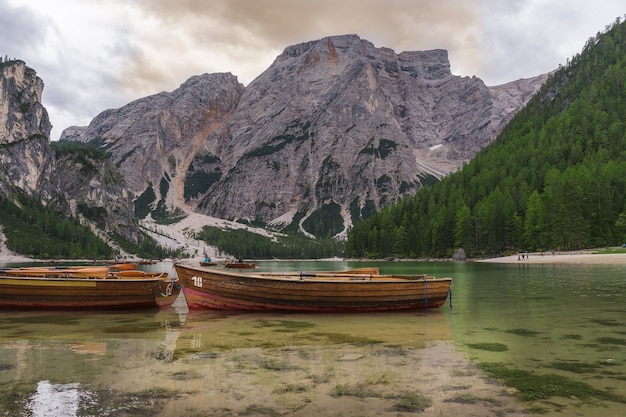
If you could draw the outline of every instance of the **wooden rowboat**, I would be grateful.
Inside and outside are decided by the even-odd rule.
[[[116,263],[111,265],[111,268],[117,270],[135,270],[136,268],[136,264],[128,262],[124,262],[126,263]]]
[[[13,268],[0,270],[0,308],[55,309],[111,309],[134,308],[153,308],[170,306],[178,296],[181,288],[177,282],[179,278],[170,278],[167,273],[144,272],[136,270],[112,271],[107,267],[80,267],[58,268],[33,267],[31,268]]]
[[[409,276],[399,275],[382,275],[369,270],[365,273],[354,270],[348,271],[311,272],[305,273],[246,273],[190,266],[177,263],[175,266],[189,309],[243,310],[248,311],[270,310],[318,312],[389,311],[389,310],[434,309],[441,307],[447,299],[451,285],[451,278],[436,278],[424,275]]]
[[[225,268],[236,269],[253,269],[257,268],[256,264],[254,263],[240,262],[225,262],[224,265]]]

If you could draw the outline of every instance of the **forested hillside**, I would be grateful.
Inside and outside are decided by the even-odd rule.
[[[470,255],[479,256],[498,254],[520,250],[526,251],[581,248],[621,244],[626,238],[626,24],[619,18],[603,32],[589,39],[583,50],[555,72],[522,111],[518,113],[496,140],[462,168],[438,183],[354,226],[349,232],[346,256],[390,257],[449,257],[455,249],[462,248]]]
[[[5,237],[4,243],[8,249],[17,253],[38,259],[110,259],[121,254],[111,243],[127,252],[146,258],[157,259],[169,256],[180,256],[181,254],[161,247],[152,239],[144,234],[138,245],[111,230],[105,223],[108,218],[103,214],[106,209],[81,202],[77,202],[77,215],[72,214],[67,199],[61,194],[56,194],[56,199],[45,204],[14,187],[10,192],[0,192],[0,241]],[[70,158],[69,165],[81,167],[81,171],[87,175],[97,170],[96,165],[104,160],[105,156],[104,152],[90,145],[78,143],[66,143],[52,142],[55,156],[54,163],[58,164],[61,159]],[[87,220],[91,221],[102,230],[108,229],[106,241],[102,235],[95,234],[88,224]],[[76,171],[70,171],[70,175],[75,175]]]

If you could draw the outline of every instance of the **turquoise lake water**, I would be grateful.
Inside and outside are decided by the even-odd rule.
[[[301,410],[287,415],[307,415],[304,410],[322,400],[320,392],[352,384],[367,372],[367,360],[379,367],[377,379],[404,378],[407,354],[442,342],[474,363],[490,363],[540,378],[530,379],[542,392],[534,400],[520,402],[523,409],[555,416],[625,416],[626,408],[626,265],[595,265],[503,264],[439,262],[372,262],[270,261],[257,263],[262,270],[287,271],[339,270],[364,266],[379,266],[382,273],[423,273],[454,278],[451,299],[441,310],[429,312],[337,315],[239,314],[188,311],[182,296],[170,309],[107,313],[85,312],[36,312],[0,311],[0,416],[177,415],[281,415],[286,410]],[[337,415],[404,415],[382,403],[379,410],[371,399],[351,399],[347,394],[327,396]],[[559,377],[550,381],[563,385],[582,384],[590,395],[559,396],[560,388],[544,384],[546,375]],[[173,271],[171,263],[161,263],[145,269]],[[513,411],[501,410],[496,415],[513,415]],[[237,403],[249,405],[236,412]],[[389,357],[380,363],[382,353]]]

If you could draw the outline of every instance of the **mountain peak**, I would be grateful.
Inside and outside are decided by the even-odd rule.
[[[405,51],[397,54],[392,49],[384,47],[378,48],[371,43],[354,34],[331,36],[316,40],[293,45],[286,48],[276,60],[275,65],[283,61],[298,59],[304,60],[307,65],[322,61],[331,64],[337,64],[340,59],[361,59],[373,61],[382,61],[386,63],[386,68],[393,71],[405,71],[413,78],[432,79],[444,78],[451,75],[447,49],[437,49],[425,51]]]
[[[298,57],[314,49],[322,51],[325,49],[347,49],[359,45],[364,42],[373,47],[373,45],[367,41],[363,41],[358,35],[351,34],[345,35],[331,36],[316,40],[304,42],[286,47],[283,52],[278,58],[281,59]]]

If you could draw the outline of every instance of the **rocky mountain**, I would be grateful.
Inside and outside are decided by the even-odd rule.
[[[132,207],[131,195],[126,190],[124,179],[106,158],[76,157],[76,153],[68,152],[57,155],[49,140],[51,125],[47,112],[41,103],[44,83],[23,61],[15,60],[0,63],[0,195],[7,197],[22,193],[56,209],[63,216],[70,214],[93,224],[98,233],[115,233],[134,243],[139,243],[139,231]]]
[[[479,78],[452,75],[446,50],[396,53],[389,48],[379,48],[355,35],[344,35],[288,46],[272,65],[245,88],[232,74],[206,74],[191,78],[173,92],[163,92],[99,114],[88,126],[65,129],[60,140],[90,142],[103,148],[124,177],[140,211],[167,216],[181,209],[225,219],[282,227],[290,226],[311,234],[339,234],[356,221],[458,168],[495,138],[512,115],[519,111],[548,77],[544,75],[488,88]],[[320,222],[335,226],[320,229]]]

